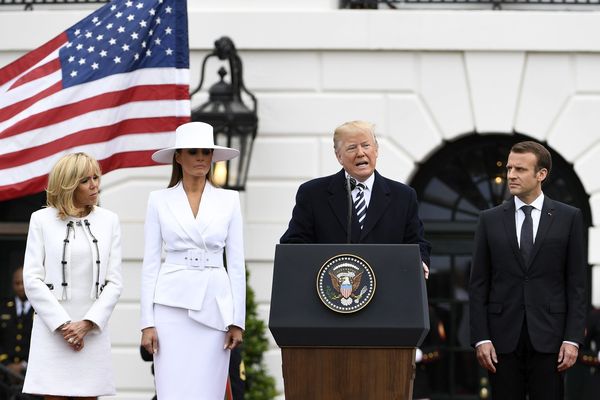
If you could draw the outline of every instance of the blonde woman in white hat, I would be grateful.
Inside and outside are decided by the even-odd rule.
[[[151,158],[158,163],[172,163],[172,174],[168,188],[150,193],[145,224],[145,249],[142,273],[141,310],[142,346],[154,356],[157,397],[161,400],[220,400],[224,398],[231,349],[241,344],[245,320],[245,273],[243,247],[242,220],[238,192],[215,187],[211,178],[211,166],[213,162],[228,160],[239,156],[237,150],[215,145],[212,126],[199,122],[192,122],[177,127],[174,146],[155,152]],[[164,263],[160,255],[164,249]]]

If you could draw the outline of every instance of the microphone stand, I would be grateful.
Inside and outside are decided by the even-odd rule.
[[[351,231],[352,223],[353,205],[352,192],[356,186],[356,180],[352,177],[346,178],[346,185],[348,205],[347,224],[347,243],[350,244],[351,242]]]

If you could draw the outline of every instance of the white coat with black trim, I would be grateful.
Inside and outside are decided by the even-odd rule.
[[[43,321],[50,331],[55,331],[60,325],[72,319],[61,305],[61,302],[70,300],[71,273],[70,248],[63,243],[67,236],[67,225],[72,219],[60,219],[57,209],[49,207],[34,212],[31,217],[24,261],[24,283],[27,296],[38,315]],[[86,233],[94,262],[92,266],[92,290],[89,297],[96,300],[83,319],[91,320],[101,331],[105,327],[120,296],[122,287],[121,266],[121,234],[118,216],[113,212],[96,206],[90,214],[81,221],[88,221],[90,230],[98,240],[97,244],[98,255],[92,234]],[[63,260],[65,265],[63,278]],[[100,263],[95,263],[99,257]]]

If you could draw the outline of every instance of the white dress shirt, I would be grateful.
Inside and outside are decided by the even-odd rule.
[[[20,316],[28,313],[31,306],[30,302],[27,299],[23,301],[19,297],[15,296],[15,303],[17,316]]]
[[[531,213],[533,225],[533,238],[534,244],[536,238],[537,232],[539,225],[544,199],[544,195],[542,192],[534,201],[529,204],[524,203],[522,200],[515,196],[514,198],[515,206],[515,212],[516,232],[517,240],[520,247],[520,234],[523,223],[525,218],[525,214],[521,207],[527,205],[533,206]]]
[[[362,183],[365,187],[363,190],[367,209],[368,209],[372,192],[373,184],[374,184],[375,174],[372,174],[368,179],[363,182],[361,182],[357,180],[357,183]],[[359,189],[355,187],[352,192],[353,203],[354,202],[356,202],[357,197],[359,190]],[[346,171],[346,178],[347,180],[350,176]]]

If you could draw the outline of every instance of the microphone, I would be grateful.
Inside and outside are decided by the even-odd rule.
[[[351,243],[351,231],[352,223],[353,205],[352,192],[357,184],[356,179],[350,176],[346,180],[346,185],[348,205],[347,224],[347,243]]]
[[[357,184],[356,178],[350,177],[347,179],[347,183],[349,188],[349,192],[351,192],[356,188]]]

